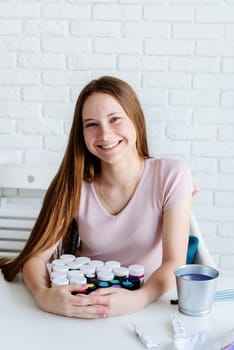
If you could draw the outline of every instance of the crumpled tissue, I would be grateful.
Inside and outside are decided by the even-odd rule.
[[[199,332],[191,336],[187,336],[175,337],[171,346],[169,349],[172,350],[205,350],[209,349],[216,350],[234,350],[234,328],[223,335],[222,336],[214,337],[210,337],[208,332],[205,330]]]

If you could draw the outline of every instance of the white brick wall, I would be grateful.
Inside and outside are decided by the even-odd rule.
[[[190,165],[201,190],[194,200],[193,209],[199,219],[206,241],[220,268],[234,269],[234,45],[234,2],[230,0],[102,0],[0,0],[0,163],[54,165],[59,164],[67,141],[75,102],[81,88],[91,79],[104,74],[112,75],[125,79],[135,88],[143,105],[148,125],[150,146],[152,155],[184,158]]]

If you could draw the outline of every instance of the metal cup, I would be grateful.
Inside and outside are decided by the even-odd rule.
[[[202,316],[207,314],[211,312],[213,302],[214,302],[216,287],[217,279],[220,273],[214,268],[209,266],[197,264],[188,264],[176,268],[174,272],[176,277],[176,284],[177,288],[178,298],[179,311],[186,315],[193,316]]]

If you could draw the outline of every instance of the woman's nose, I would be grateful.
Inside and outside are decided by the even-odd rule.
[[[99,130],[100,134],[103,138],[104,137],[107,135],[111,134],[112,130],[109,124],[105,123],[101,124],[100,123]]]

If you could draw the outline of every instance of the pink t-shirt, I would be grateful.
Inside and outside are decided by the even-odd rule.
[[[156,159],[150,158],[145,161],[145,166],[143,174],[135,191],[127,206],[117,215],[110,214],[103,206],[98,198],[93,185],[85,182],[83,184],[79,211],[76,217],[78,224],[79,233],[82,243],[77,255],[88,256],[92,259],[99,259],[104,261],[111,260],[119,260],[122,266],[127,266],[131,264],[141,264],[145,266],[146,275],[150,275],[154,270],[160,266],[162,257],[162,213],[169,208],[175,207],[189,193],[194,194],[198,189],[194,181],[189,168],[184,162],[178,160],[162,158],[163,159]]]

